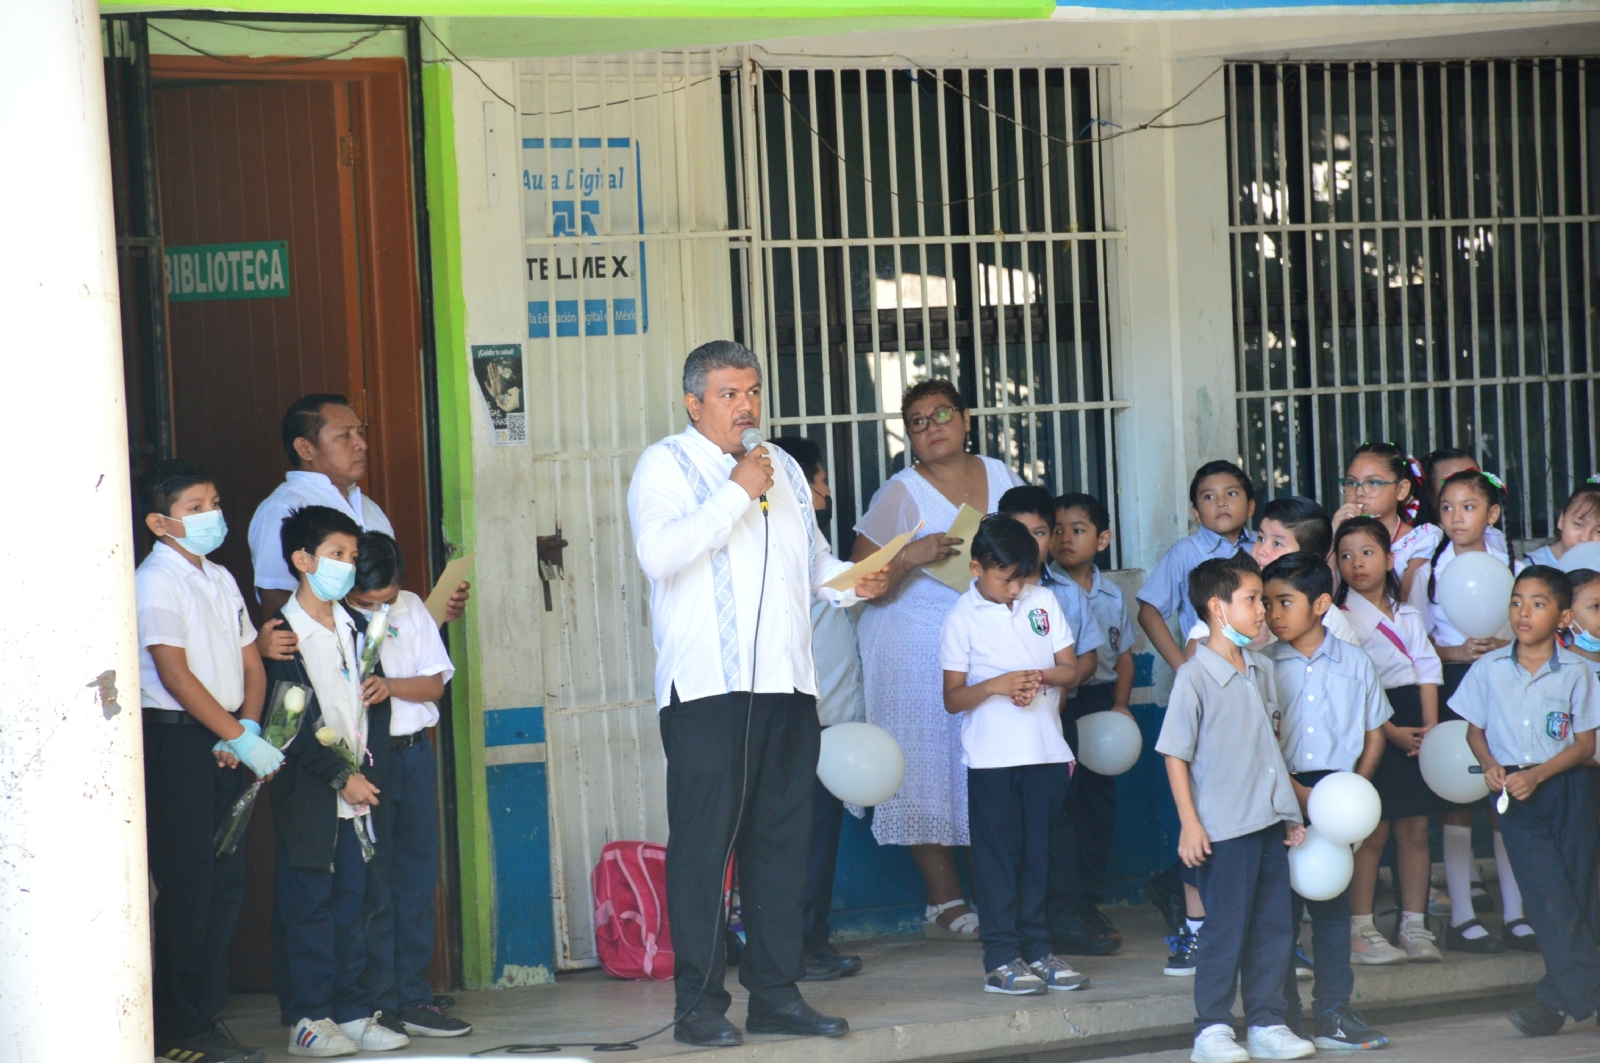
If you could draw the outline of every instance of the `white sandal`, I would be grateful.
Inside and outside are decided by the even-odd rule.
[[[955,918],[948,927],[940,924],[936,919],[939,915],[955,907],[968,906],[968,902],[964,899],[959,898],[939,905],[928,905],[925,909],[925,920],[921,927],[925,938],[931,940],[949,940],[972,941],[978,940],[979,919],[975,911],[969,911]]]

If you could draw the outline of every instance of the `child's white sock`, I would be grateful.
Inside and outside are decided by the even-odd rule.
[[[1364,915],[1352,915],[1351,920],[1352,930],[1357,931],[1373,925],[1373,915],[1369,913]]]
[[[1496,830],[1493,835],[1495,857],[1502,896],[1504,922],[1508,924],[1524,917],[1522,898],[1500,832]],[[1526,936],[1533,933],[1532,928],[1525,923],[1512,928],[1513,936]]]
[[[1413,927],[1425,927],[1426,923],[1426,917],[1424,913],[1416,912],[1410,912],[1401,910],[1401,929],[1405,929]]]
[[[1186,927],[1189,932],[1196,935],[1199,933],[1204,923],[1204,919],[1186,918]]]
[[[1472,840],[1471,827],[1446,824],[1442,828],[1444,865],[1448,890],[1451,902],[1451,927],[1458,927],[1475,919],[1471,896]],[[1487,931],[1478,925],[1462,933],[1465,938],[1472,939],[1487,936]]]

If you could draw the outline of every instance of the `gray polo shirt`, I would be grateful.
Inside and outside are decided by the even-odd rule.
[[[1470,723],[1484,729],[1491,754],[1503,766],[1526,766],[1546,762],[1571,745],[1576,734],[1600,728],[1600,686],[1586,661],[1558,645],[1550,660],[1531,675],[1516,659],[1517,641],[1486,654],[1473,664],[1449,702],[1449,707]]]
[[[1321,644],[1308,658],[1285,641],[1277,641],[1268,649],[1275,663],[1275,680],[1283,714],[1279,744],[1291,772],[1332,771],[1353,771],[1364,749],[1366,733],[1380,726],[1394,714],[1379,684],[1375,668],[1366,652],[1324,631]]]
[[[1242,674],[1227,660],[1203,644],[1178,671],[1155,750],[1190,763],[1197,812],[1212,842],[1243,836],[1281,822],[1299,823],[1303,821],[1275,731],[1279,716],[1272,662],[1257,652],[1243,650],[1249,675]]]

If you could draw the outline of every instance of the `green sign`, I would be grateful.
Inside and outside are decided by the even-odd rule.
[[[287,297],[290,293],[288,248],[285,240],[165,248],[166,286],[170,302],[272,298]]]

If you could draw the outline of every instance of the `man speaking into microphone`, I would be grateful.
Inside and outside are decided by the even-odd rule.
[[[814,594],[843,607],[885,589],[882,572],[857,580],[852,593],[820,587],[850,566],[834,558],[816,526],[805,475],[785,452],[761,445],[761,364],[754,353],[732,341],[712,341],[689,353],[682,376],[690,427],[645,449],[634,471],[627,501],[637,557],[651,584],[651,620],[658,658],[655,676],[661,735],[667,759],[667,904],[675,957],[675,1039],[699,1046],[738,1046],[743,1035],[725,1016],[732,998],[724,987],[724,883],[730,847],[736,855],[746,935],[739,978],[750,994],[746,1028],[753,1033],[841,1036],[849,1031],[846,1019],[821,1014],[802,999],[796,985],[803,973],[803,901],[819,734],[809,612]]]

